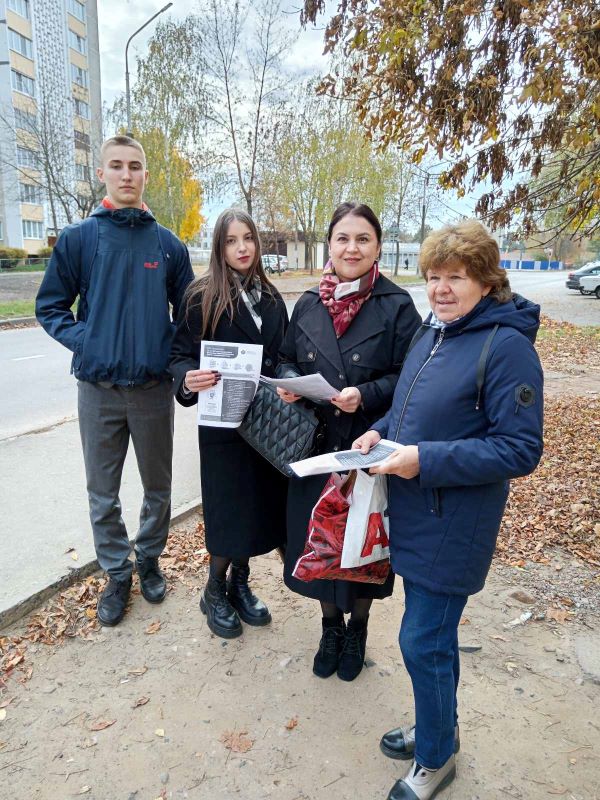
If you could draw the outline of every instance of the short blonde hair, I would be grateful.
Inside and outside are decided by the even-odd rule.
[[[129,136],[125,135],[116,135],[105,140],[101,145],[100,152],[101,163],[104,163],[105,152],[110,147],[115,145],[120,146],[129,146],[139,151],[143,158],[144,166],[146,163],[146,157],[145,152],[140,142]]]
[[[498,245],[483,224],[472,218],[453,225],[448,225],[428,235],[422,245],[419,256],[419,265],[425,280],[430,269],[437,268],[454,259],[460,261],[465,267],[468,275],[484,284],[491,287],[490,295],[495,297],[501,303],[510,301],[512,294],[509,281],[504,269],[500,268],[500,253]]]

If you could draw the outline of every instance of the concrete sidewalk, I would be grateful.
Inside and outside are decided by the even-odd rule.
[[[75,578],[89,573],[97,568],[89,519],[85,475],[77,419],[4,441],[0,449],[0,472],[3,496],[0,535],[2,570],[0,585],[0,629],[30,610],[52,593]],[[200,481],[196,418],[196,407],[184,408],[176,404],[173,474],[173,515],[177,516],[200,503]],[[131,538],[135,535],[143,492],[131,444],[123,475],[121,498],[124,519]]]

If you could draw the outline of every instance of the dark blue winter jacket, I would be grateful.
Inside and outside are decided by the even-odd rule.
[[[157,222],[149,211],[136,208],[109,209],[102,206],[92,212],[98,223],[97,249],[93,261],[81,253],[80,225],[90,223],[76,223],[65,228],[56,243],[36,300],[36,316],[47,333],[73,352],[72,370],[78,379],[93,382],[105,381],[122,385],[138,385],[157,378],[168,378],[167,368],[174,327],[169,308],[171,302],[173,321],[177,317],[185,288],[194,277],[187,248],[174,234],[163,228],[163,241],[169,242],[169,252],[165,253],[160,245]],[[80,299],[76,321],[70,308],[79,294]]]
[[[540,460],[543,447],[543,374],[533,343],[539,326],[539,307],[514,294],[511,302],[501,304],[491,297],[483,298],[469,314],[441,331],[429,326],[410,352],[404,364],[389,413],[372,427],[384,437],[419,448],[420,475],[410,480],[390,475],[389,489],[391,562],[394,572],[435,592],[469,595],[482,589],[490,566],[509,489],[509,479],[530,474]],[[478,403],[477,368],[486,340],[496,323],[499,327],[492,340],[486,361],[483,389]]]

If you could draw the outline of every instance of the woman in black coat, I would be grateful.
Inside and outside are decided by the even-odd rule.
[[[341,392],[329,404],[316,407],[325,424],[325,433],[320,452],[348,449],[356,437],[389,407],[408,344],[421,321],[409,293],[379,274],[377,262],[381,249],[382,231],[378,219],[368,206],[345,202],[335,211],[328,230],[330,258],[319,286],[306,292],[297,303],[280,354],[279,375],[320,373]],[[392,595],[393,575],[382,585],[336,580],[298,581],[292,574],[297,560],[303,551],[311,512],[329,476],[320,475],[301,479],[291,478],[288,494],[288,537],[284,574],[286,585],[297,593],[320,600],[322,608],[322,636],[313,666],[315,675],[326,678],[335,672],[344,680],[353,680],[361,671],[364,660],[369,612],[372,600]],[[295,402],[300,396],[278,389],[280,396],[288,402]],[[344,612],[351,615],[347,627],[344,622]]]
[[[242,634],[241,620],[251,625],[266,625],[272,620],[268,608],[249,590],[249,558],[285,545],[287,479],[243,440],[236,430],[199,426],[201,481],[206,544],[210,557],[210,574],[200,604],[210,630],[221,637],[232,638]],[[196,404],[199,391],[207,391],[221,379],[217,372],[198,369],[201,340],[263,344],[262,373],[274,378],[278,355],[288,322],[286,307],[279,293],[268,280],[261,266],[259,238],[255,224],[248,214],[236,209],[223,212],[216,223],[208,273],[188,286],[185,311],[179,322],[172,347],[170,369],[173,376],[177,400],[184,406]]]

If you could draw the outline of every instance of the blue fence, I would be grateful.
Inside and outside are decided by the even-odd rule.
[[[512,259],[502,259],[500,262],[500,266],[505,269],[539,270],[560,270],[564,268],[562,261],[541,261]]]

